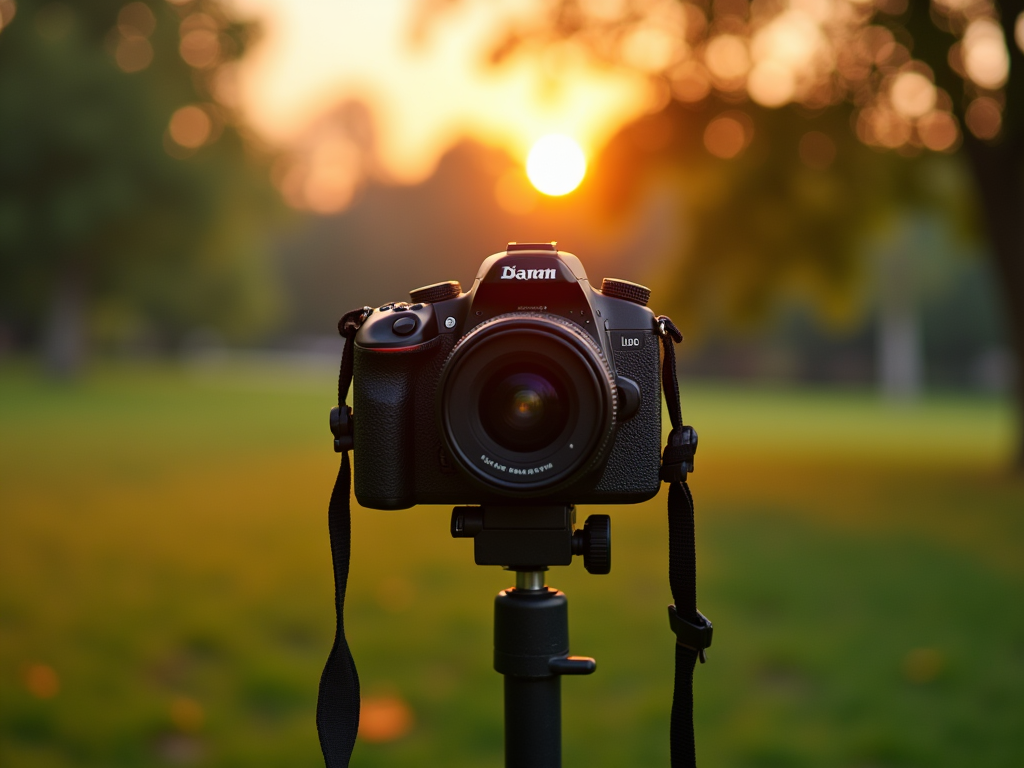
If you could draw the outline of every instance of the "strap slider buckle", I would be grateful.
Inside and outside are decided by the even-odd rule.
[[[710,620],[705,617],[698,609],[697,613],[698,623],[693,623],[677,614],[675,604],[668,607],[670,626],[677,637],[677,644],[697,652],[701,663],[706,663],[705,649],[712,645],[713,626]]]
[[[687,473],[694,471],[694,457],[697,447],[698,438],[696,432],[692,427],[684,425],[683,427],[670,433],[668,439],[668,443],[663,453],[661,466],[659,474],[662,481],[672,483],[686,480]]]
[[[334,438],[334,452],[339,453],[353,449],[353,439],[354,417],[350,406],[346,405],[341,407],[337,406],[332,407],[330,414],[330,428]]]

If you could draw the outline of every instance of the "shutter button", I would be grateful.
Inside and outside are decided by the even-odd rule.
[[[416,329],[417,323],[415,317],[408,315],[404,315],[395,320],[392,326],[392,331],[399,336],[406,336],[410,334]]]

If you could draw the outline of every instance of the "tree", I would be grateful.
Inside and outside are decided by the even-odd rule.
[[[966,221],[961,190],[929,155],[960,153],[968,159],[1002,294],[1009,340],[1017,363],[1018,470],[1024,466],[1024,0],[887,0],[552,0],[539,3],[535,15],[518,14],[492,53],[495,66],[514,56],[580,50],[602,62],[643,71],[663,97],[663,109],[626,130],[651,149],[613,160],[623,169],[616,182],[636,176],[637,167],[677,173],[687,196],[689,218],[698,231],[677,267],[676,284],[687,306],[728,306],[733,314],[758,312],[791,281],[816,282],[818,294],[837,294],[855,271],[863,234],[899,200],[913,204],[942,204]],[[424,0],[420,10],[428,20],[462,0]],[[910,160],[894,164],[884,156],[895,153]],[[814,173],[832,165],[833,173]]]
[[[13,325],[20,336],[41,347],[51,372],[74,374],[83,362],[89,337],[98,332],[109,338],[140,336],[165,346],[176,344],[195,324],[215,328],[230,336],[242,337],[269,321],[275,300],[259,239],[275,198],[243,142],[229,101],[231,62],[241,56],[256,29],[231,20],[219,0],[181,0],[175,3],[107,0],[73,3],[1,0],[0,11],[0,322]]]

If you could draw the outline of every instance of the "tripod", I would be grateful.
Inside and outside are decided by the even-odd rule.
[[[540,506],[491,506],[454,508],[450,530],[455,538],[473,538],[475,562],[479,565],[501,565],[516,572],[516,588],[502,590],[495,599],[494,668],[504,676],[505,768],[561,768],[561,719],[560,680],[562,675],[585,675],[596,671],[595,659],[569,655],[567,599],[562,592],[546,587],[543,576],[549,565],[570,565],[573,555],[582,555],[588,572],[606,574],[610,569],[610,518],[605,515],[591,515],[582,530],[574,530],[575,508],[570,505]]]

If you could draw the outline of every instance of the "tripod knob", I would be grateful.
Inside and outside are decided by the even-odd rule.
[[[611,566],[611,528],[610,515],[589,515],[584,526],[584,546],[583,550],[584,566],[590,574],[609,574]]]

